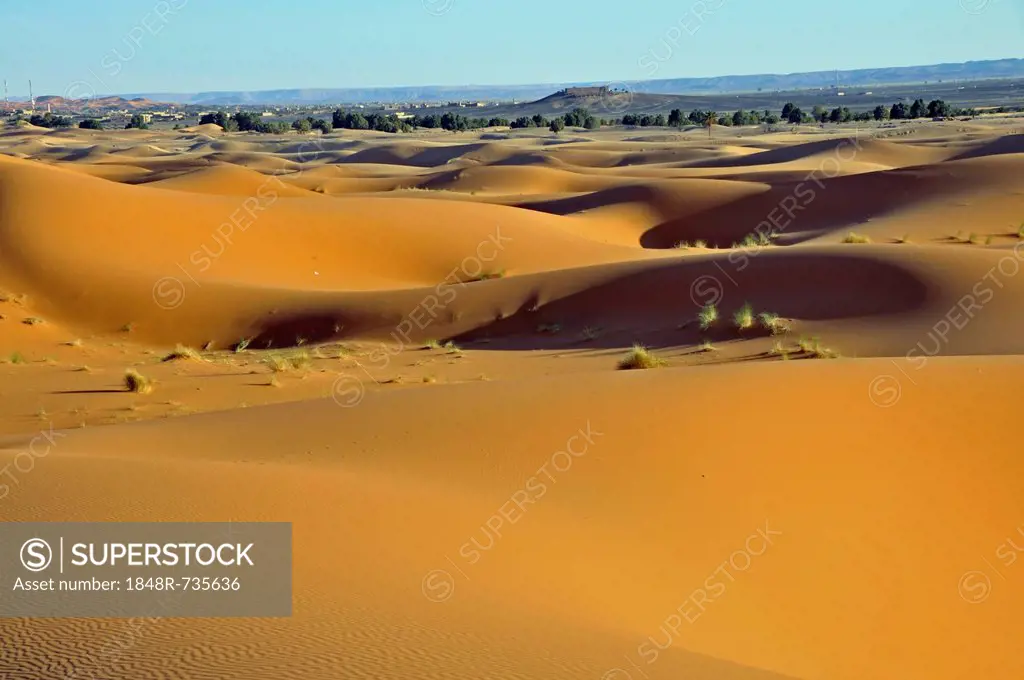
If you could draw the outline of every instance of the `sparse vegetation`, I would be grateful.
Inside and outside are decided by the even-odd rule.
[[[23,319],[22,323],[29,325],[38,325],[43,323],[42,319],[38,317],[28,317]]]
[[[234,346],[233,350],[235,353],[239,353],[243,352],[247,349],[251,342],[251,338],[243,338]]]
[[[141,394],[146,394],[152,391],[153,388],[152,381],[134,369],[129,369],[125,371],[124,382],[126,389],[131,392]]]
[[[688,241],[679,241],[674,244],[673,248],[678,249],[689,249],[691,246]],[[1021,228],[1024,229],[1024,227]]]
[[[710,340],[704,340],[699,347],[700,352],[710,352],[717,351],[717,349]]]
[[[426,349],[435,350],[443,348],[441,344],[437,339],[428,339],[425,344]]]
[[[195,350],[189,347],[179,344],[178,344],[174,350],[163,357],[161,361],[166,362],[181,360],[204,361],[203,357]]]
[[[668,362],[654,354],[644,346],[639,344],[634,344],[628,353],[619,361],[617,366],[619,370],[632,370],[657,368],[667,366]]]
[[[14,365],[28,363],[24,357],[20,352],[14,351],[6,358],[6,363],[15,364]]]
[[[779,335],[788,332],[790,329],[788,322],[777,315],[773,313],[762,313],[758,315],[758,321],[762,327],[771,332],[772,335]]]
[[[867,244],[871,243],[870,237],[853,232],[850,232],[843,238],[842,243],[849,244]]]
[[[718,319],[718,311],[716,306],[712,304],[709,304],[704,306],[698,314],[698,322],[699,320],[701,330],[708,330]]]
[[[733,317],[736,327],[741,331],[746,330],[754,326],[754,318],[755,320],[753,309],[749,303],[745,303],[740,309],[735,312]]]
[[[449,341],[443,344],[442,347],[447,353],[452,354],[457,354],[462,352],[461,348],[459,348],[453,341]]]
[[[137,129],[148,130],[150,126],[146,123],[142,114],[133,114],[128,122],[125,126],[125,129]]]
[[[278,373],[307,368],[311,365],[311,360],[307,352],[301,352],[293,355],[274,354],[266,358],[264,362],[274,373]]]
[[[505,278],[507,272],[503,269],[492,271],[485,271],[469,280],[470,283],[493,279]]]
[[[540,333],[556,334],[562,331],[560,324],[540,324],[537,328],[537,332]]]
[[[700,249],[706,249],[707,247],[707,242],[704,240],[696,240],[693,245],[693,247]]]
[[[600,334],[600,328],[588,326],[585,326],[581,333],[581,338],[585,341],[592,341],[598,338]]]
[[[820,339],[816,337],[807,338],[802,336],[799,340],[798,345],[800,352],[812,358],[831,359],[840,358],[839,353],[822,345]]]

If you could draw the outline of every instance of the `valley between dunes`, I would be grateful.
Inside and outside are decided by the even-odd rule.
[[[1020,118],[763,131],[753,128],[698,130],[503,131],[401,135],[347,131],[323,137],[224,133],[214,125],[173,131],[52,131],[27,127],[0,130],[0,519],[7,521],[281,521],[293,523],[294,614],[288,619],[160,619],[132,632],[116,619],[0,619],[0,678],[248,678],[837,680],[1019,678],[1024,672],[1024,500],[1018,417],[1024,373],[1024,129]],[[647,347],[662,366],[649,370],[616,370],[634,343]],[[129,368],[153,383],[148,393],[124,388]],[[54,441],[42,454],[30,445],[42,432]]]

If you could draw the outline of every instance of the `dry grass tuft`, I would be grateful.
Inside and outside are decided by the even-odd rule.
[[[127,369],[125,373],[124,382],[126,389],[131,392],[141,394],[146,394],[151,392],[153,388],[152,381],[134,369]]]
[[[189,347],[179,344],[175,347],[175,350],[164,356],[161,360],[163,362],[167,362],[179,360],[204,361],[206,360],[195,350]]]
[[[801,337],[798,343],[798,347],[802,353],[808,355],[812,358],[827,359],[837,359],[841,356],[837,351],[824,347],[821,343],[819,338],[815,337],[807,338]]]
[[[699,320],[701,330],[706,330],[718,320],[718,311],[716,306],[712,304],[709,304],[704,306],[698,314],[698,322]]]
[[[480,274],[469,279],[468,282],[476,282],[494,279],[504,278],[506,275],[506,270],[502,269],[498,270],[481,272]]]
[[[772,335],[781,335],[790,331],[789,323],[776,314],[770,313],[762,313],[758,315],[758,320],[761,326],[770,331]]]
[[[654,354],[644,346],[639,344],[634,344],[630,351],[618,363],[617,368],[620,370],[636,370],[657,368],[667,366],[668,362]]]
[[[304,351],[300,351],[289,354],[274,354],[263,361],[274,373],[280,373],[295,370],[302,370],[307,369],[312,365],[312,360],[308,352]]]
[[[741,308],[734,313],[733,317],[736,327],[741,331],[749,329],[753,327],[755,318],[752,307],[749,303],[745,303]]]
[[[846,237],[845,236],[841,243],[852,244],[868,244],[872,242],[868,236],[853,232],[849,232]]]

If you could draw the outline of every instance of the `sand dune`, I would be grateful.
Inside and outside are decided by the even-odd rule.
[[[1024,671],[1017,644],[1024,578],[1018,571],[1024,504],[1014,415],[1024,374],[1024,286],[1021,242],[1024,155],[1011,119],[765,133],[753,128],[698,130],[495,131],[401,135],[346,131],[326,136],[229,134],[212,125],[174,131],[52,131],[17,128],[0,132],[0,471],[0,516],[7,521],[285,521],[294,523],[294,616],[286,619],[159,619],[123,646],[126,621],[109,619],[0,619],[0,677],[34,680],[57,678],[504,678],[809,680],[1016,678]],[[658,370],[618,371],[616,365],[637,342],[668,365]],[[25,471],[25,451],[40,430],[59,432],[59,444]],[[154,381],[148,394],[123,388],[128,367]],[[197,350],[190,356],[166,356],[178,344]]]

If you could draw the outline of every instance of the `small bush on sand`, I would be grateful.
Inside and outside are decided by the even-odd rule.
[[[790,328],[787,322],[776,314],[770,313],[762,313],[758,315],[758,321],[762,327],[771,332],[772,335],[780,335],[788,332]]]
[[[646,348],[639,344],[634,344],[630,351],[619,361],[617,366],[619,370],[649,369],[667,366],[667,361],[656,356]]]
[[[853,232],[849,232],[842,242],[848,244],[867,244],[871,243],[870,237]]]
[[[128,369],[125,374],[124,381],[125,386],[128,391],[141,394],[146,394],[152,391],[152,381],[148,378],[144,376],[134,369]]]
[[[694,243],[694,247],[697,248],[702,249],[706,249],[707,247],[707,242],[704,240],[696,240]]]
[[[734,322],[737,328],[742,331],[753,327],[755,317],[751,306],[749,303],[745,303],[734,315]]]
[[[506,277],[506,271],[503,269],[493,271],[485,271],[467,281],[470,282],[475,282],[493,279],[502,278]]]
[[[278,373],[309,368],[312,362],[309,352],[301,351],[290,355],[276,354],[269,357],[265,360],[266,365],[275,373]]]
[[[822,345],[819,338],[815,337],[809,338],[801,337],[798,343],[798,346],[801,352],[813,358],[830,359],[835,359],[840,357],[839,353]]]
[[[709,304],[704,306],[698,314],[698,322],[699,320],[701,330],[706,330],[718,320],[718,311],[716,306],[712,304]]]
[[[162,362],[167,362],[179,360],[184,360],[203,361],[202,356],[195,350],[189,347],[179,344],[178,344],[174,350],[162,358]]]

